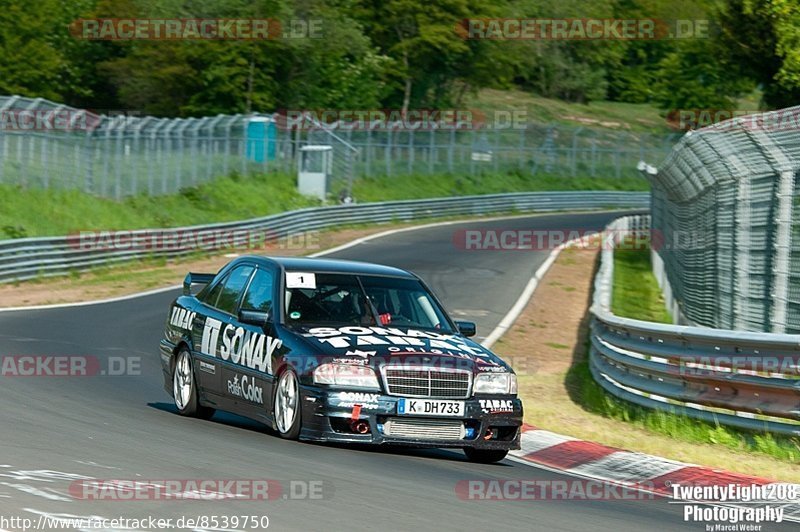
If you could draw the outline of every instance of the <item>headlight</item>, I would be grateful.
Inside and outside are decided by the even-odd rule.
[[[474,393],[479,394],[517,394],[517,379],[515,374],[511,373],[483,373],[476,376],[474,383]]]
[[[358,366],[350,364],[344,364],[328,363],[318,366],[314,371],[314,383],[362,388],[367,389],[379,389],[379,385],[377,377],[373,369],[363,366]]]

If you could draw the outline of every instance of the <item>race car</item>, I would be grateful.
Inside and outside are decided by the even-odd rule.
[[[216,410],[233,412],[264,423],[283,438],[330,442],[461,448],[470,460],[486,463],[501,461],[511,449],[518,449],[523,414],[514,372],[501,358],[468,338],[476,334],[475,323],[452,320],[422,280],[412,273],[392,267],[359,262],[323,259],[246,256],[231,261],[216,274],[189,273],[183,282],[183,292],[170,307],[160,348],[165,387],[180,415],[210,418]],[[194,294],[194,285],[204,285]]]

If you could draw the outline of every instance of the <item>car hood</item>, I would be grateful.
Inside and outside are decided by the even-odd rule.
[[[513,371],[504,361],[483,346],[459,334],[444,333],[405,327],[372,327],[347,326],[343,327],[294,327],[284,329],[298,339],[306,353],[317,357],[319,362],[332,361],[371,366],[378,370],[387,365],[397,365],[468,369],[474,372],[490,372]]]

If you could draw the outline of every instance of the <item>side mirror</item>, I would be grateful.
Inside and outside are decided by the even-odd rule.
[[[476,325],[474,322],[464,321],[454,321],[460,333],[461,334],[466,337],[471,337],[476,335]]]
[[[269,322],[270,316],[268,312],[253,310],[240,310],[238,318],[240,322],[247,324],[263,327]]]

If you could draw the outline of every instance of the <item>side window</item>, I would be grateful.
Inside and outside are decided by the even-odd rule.
[[[260,269],[257,269],[252,281],[249,286],[242,302],[241,308],[244,310],[254,310],[272,313],[272,306],[274,280],[272,272]]]
[[[205,303],[210,306],[215,307],[217,306],[217,301],[222,290],[230,275],[226,275],[223,279],[216,284],[211,290],[207,290],[204,288],[202,292],[198,294],[198,298]]]
[[[216,307],[220,310],[234,315],[236,307],[241,294],[253,270],[252,266],[240,266],[232,271],[225,282],[216,304]]]

